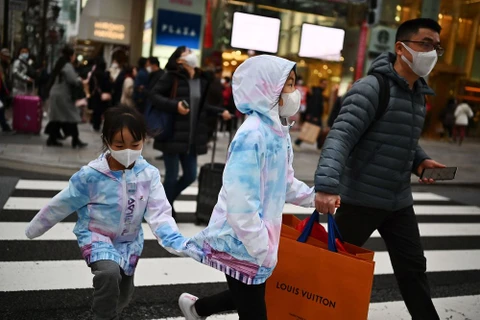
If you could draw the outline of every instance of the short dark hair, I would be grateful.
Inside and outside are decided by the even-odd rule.
[[[103,151],[108,151],[108,145],[111,145],[113,138],[117,132],[121,131],[123,128],[127,128],[130,132],[135,141],[144,140],[147,136],[147,126],[143,116],[136,108],[124,105],[120,105],[109,109],[105,112],[105,119],[102,132]]]
[[[177,62],[177,61],[186,50],[188,48],[185,46],[180,46],[176,48],[176,49],[169,58],[167,63],[165,67],[166,70],[174,71],[179,69],[179,65]]]
[[[423,28],[432,30],[440,34],[442,28],[438,23],[438,22],[432,19],[426,18],[417,18],[419,19],[408,20],[401,24],[397,30],[396,35],[396,41],[406,40],[410,40],[413,35],[418,33],[419,29]]]
[[[155,65],[160,66],[160,63],[158,58],[156,57],[152,57],[154,56],[150,57],[149,56],[148,61],[151,65]]]
[[[147,58],[143,57],[141,57],[140,59],[139,57],[138,63],[138,67],[141,69],[145,68],[147,62]]]
[[[230,83],[231,82],[231,78],[227,76],[225,76],[224,79],[226,83]]]

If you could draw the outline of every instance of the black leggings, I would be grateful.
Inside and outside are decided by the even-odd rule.
[[[226,275],[229,290],[224,291],[212,296],[204,298],[200,298],[195,304],[195,308],[199,316],[204,317],[223,312],[237,310],[239,316],[239,320],[267,320],[267,316],[265,298],[265,283],[258,285],[248,285],[231,277]]]

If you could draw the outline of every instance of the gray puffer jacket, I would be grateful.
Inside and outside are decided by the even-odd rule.
[[[339,115],[330,131],[323,148],[315,176],[315,190],[331,194],[340,194],[343,203],[395,211],[412,205],[413,201],[410,183],[411,173],[415,171],[422,161],[429,158],[417,143],[422,131],[425,115],[424,96],[435,94],[421,77],[411,91],[406,80],[397,74],[393,68],[396,57],[393,53],[384,53],[373,62],[371,71],[388,76],[390,87],[390,100],[385,112],[378,121],[373,122],[379,102],[379,85],[375,76],[368,76],[356,82],[346,95]]]

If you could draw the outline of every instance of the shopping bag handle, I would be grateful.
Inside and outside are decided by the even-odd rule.
[[[337,237],[343,244],[343,239],[341,235],[337,225],[335,219],[332,214],[328,214],[328,247],[330,251],[334,252],[338,252],[336,242]]]
[[[343,239],[339,231],[338,227],[332,214],[328,214],[328,250],[334,252],[338,252],[336,244],[337,237],[343,243]],[[301,234],[296,241],[304,243],[307,242],[308,238],[312,232],[314,224],[319,222],[320,215],[316,209],[310,217]]]

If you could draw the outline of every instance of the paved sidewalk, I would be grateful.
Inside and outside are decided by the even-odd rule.
[[[101,152],[101,142],[99,134],[92,131],[90,125],[80,123],[79,127],[81,140],[90,144],[84,149],[71,149],[71,138],[64,141],[64,146],[60,148],[46,146],[47,135],[30,135],[18,134],[10,136],[0,133],[0,167],[61,175],[70,175],[77,171],[80,167],[98,156]],[[423,139],[420,143],[427,153],[434,159],[449,166],[458,166],[457,176],[454,181],[441,183],[468,184],[480,184],[480,144],[478,140],[472,141],[466,140],[462,146],[455,145],[445,142],[428,140]],[[295,152],[294,168],[299,179],[307,181],[312,181],[320,153],[315,149],[314,145],[303,144],[300,151]],[[143,155],[150,163],[158,167],[163,174],[164,166],[163,161],[154,159],[162,153],[153,149],[153,140],[144,147]],[[228,138],[220,132],[216,158],[217,162],[225,162]],[[198,161],[200,166],[211,161],[211,149],[208,154],[199,157]],[[292,132],[292,140],[297,136],[298,132]],[[412,182],[417,182],[416,178],[412,175]]]

